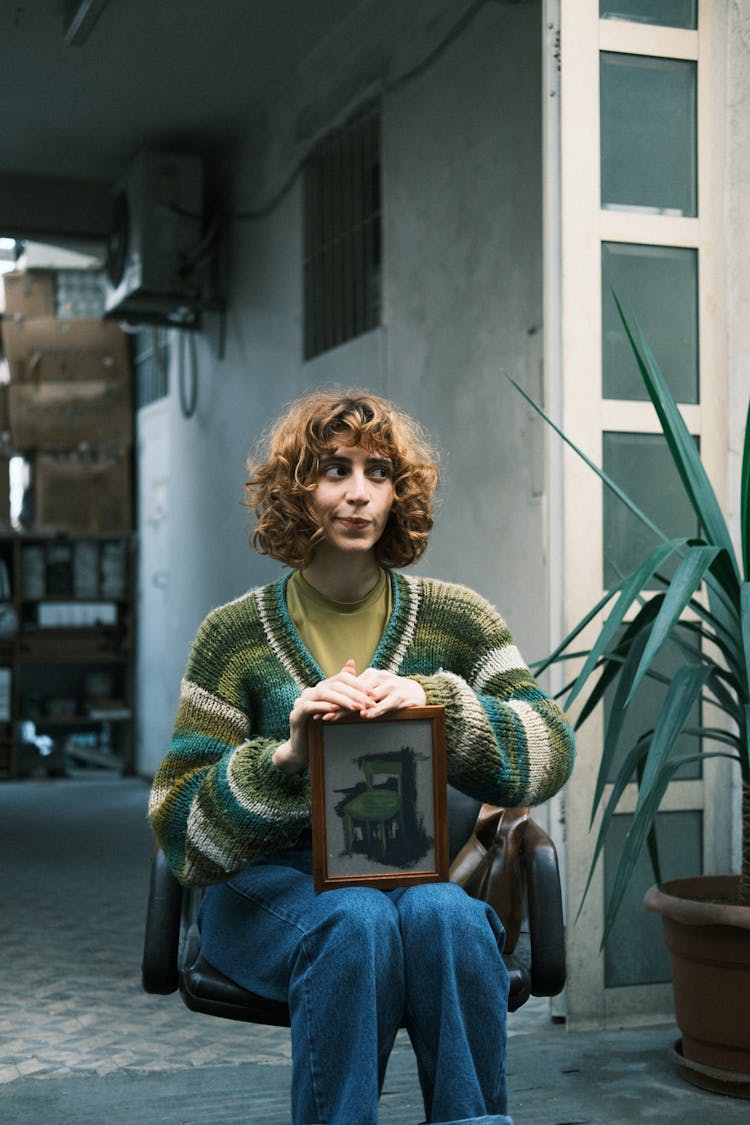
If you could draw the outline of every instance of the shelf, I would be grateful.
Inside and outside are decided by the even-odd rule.
[[[0,666],[4,671],[3,687],[8,695],[8,719],[0,724],[0,778],[27,776],[29,763],[23,752],[22,722],[30,722],[59,748],[70,742],[77,756],[88,765],[111,766],[127,771],[132,769],[135,710],[133,704],[135,616],[135,566],[137,538],[134,532],[72,533],[0,531],[0,554],[13,594],[7,599],[15,612],[16,628],[14,635],[0,638]],[[107,676],[113,686],[105,698],[86,689],[87,677]],[[82,741],[113,743],[114,753],[76,744],[79,733]],[[53,712],[55,701],[69,698],[71,711]],[[83,595],[75,592],[96,587],[96,591]],[[112,593],[105,593],[101,587],[108,583]]]
[[[0,639],[0,663],[4,676],[2,685],[8,696],[8,720],[0,725],[0,778],[27,776],[31,759],[21,731],[23,722],[33,723],[39,734],[54,741],[55,758],[39,759],[38,765],[64,765],[64,754],[90,766],[117,768],[127,772],[133,768],[135,713],[133,699],[135,632],[135,567],[137,536],[134,532],[71,532],[0,531],[0,556],[12,593],[7,600],[15,612],[16,632]],[[89,677],[108,680],[111,686],[106,695],[89,689]],[[55,714],[54,705],[64,700],[71,701],[60,712]]]
[[[71,716],[48,716],[32,718],[28,721],[33,722],[38,731],[53,727],[58,728],[79,727],[83,725],[98,725],[104,722],[119,722],[132,721],[133,716],[131,710],[123,709],[115,713],[107,711],[92,712]]]
[[[48,664],[78,664],[82,665],[97,664],[112,664],[129,663],[131,658],[130,653],[121,651],[95,651],[77,650],[73,652],[63,652],[41,651],[32,653],[20,652],[15,656],[15,663],[21,665]]]
[[[89,596],[75,595],[63,595],[49,594],[43,597],[27,596],[22,594],[19,600],[21,604],[37,605],[41,603],[87,604],[94,603],[107,603],[130,604],[130,599],[126,594],[116,595],[111,595],[98,594]]]

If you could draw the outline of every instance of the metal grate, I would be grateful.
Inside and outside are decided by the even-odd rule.
[[[152,326],[137,330],[132,337],[133,344],[132,351],[136,393],[136,408],[138,409],[166,396],[168,392],[169,346],[168,328]]]
[[[381,315],[381,196],[380,173],[380,106],[372,106],[330,135],[312,152],[304,168],[304,358],[308,359],[378,326]]]

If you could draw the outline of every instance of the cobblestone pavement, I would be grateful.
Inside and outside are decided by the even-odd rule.
[[[145,815],[147,788],[142,781],[92,773],[71,779],[0,783],[0,884],[2,888],[0,996],[0,1120],[9,1125],[102,1125],[210,1125],[287,1125],[291,1070],[289,1030],[234,1023],[190,1013],[177,996],[151,997],[141,991],[140,964],[152,839]],[[509,1093],[515,1125],[626,1125],[630,1122],[681,1123],[693,1121],[725,1125],[747,1121],[747,1102],[709,1094],[686,1084],[667,1057],[676,1029],[665,1027],[569,1034],[550,1022],[546,1000],[532,1000],[509,1018]],[[422,1115],[414,1057],[403,1031],[394,1050],[379,1113],[381,1125],[415,1125]]]
[[[197,1016],[182,1005],[178,997],[148,997],[140,987],[140,962],[151,849],[150,831],[145,814],[147,787],[142,781],[105,776],[86,779],[0,783],[0,877],[3,893],[1,932],[4,982],[0,994],[0,1084],[26,1076],[55,1077],[89,1072],[103,1076],[121,1068],[160,1070],[215,1063],[265,1062],[269,1065],[289,1065],[289,1033],[284,1029],[253,1027]]]
[[[177,997],[146,996],[140,985],[140,963],[152,841],[145,811],[148,787],[141,781],[96,774],[91,778],[0,783],[0,877],[3,893],[1,932],[4,982],[0,996],[0,1084],[31,1076],[42,1078],[88,1073],[104,1076],[120,1069],[166,1070],[214,1064],[255,1062],[270,1066],[290,1066],[289,1030],[212,1019],[189,1012]],[[531,1003],[526,1020],[540,1010]]]

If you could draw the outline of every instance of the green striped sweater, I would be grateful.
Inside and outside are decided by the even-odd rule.
[[[148,809],[153,828],[171,866],[183,883],[204,885],[223,880],[254,859],[294,843],[310,820],[309,772],[288,776],[272,763],[273,750],[289,737],[289,714],[300,691],[325,677],[297,634],[287,612],[285,597],[287,576],[212,611],[200,627],[189,658],[171,745],[154,778]],[[574,753],[573,733],[558,706],[540,689],[520,655],[503,620],[485,600],[465,587],[388,571],[392,587],[392,613],[371,665],[420,681],[429,703],[445,707],[448,774],[450,783],[471,796],[500,806],[540,804],[560,789],[570,775]]]

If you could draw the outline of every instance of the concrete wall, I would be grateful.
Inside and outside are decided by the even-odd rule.
[[[507,617],[528,658],[542,654],[545,642],[545,563],[542,435],[501,373],[506,369],[536,393],[541,385],[541,238],[540,5],[441,3],[363,3],[281,95],[264,138],[253,134],[231,168],[233,211],[250,213],[283,182],[304,141],[342,118],[364,97],[381,90],[384,222],[383,327],[305,364],[301,358],[301,199],[298,179],[264,219],[235,219],[229,228],[230,278],[225,355],[217,358],[217,324],[209,320],[195,342],[200,391],[194,418],[180,416],[174,356],[169,398],[142,411],[139,420],[142,543],[139,769],[151,774],[165,750],[190,640],[207,609],[281,573],[277,563],[257,557],[248,546],[250,515],[241,505],[245,454],[270,419],[302,390],[332,381],[367,386],[393,398],[424,422],[443,451],[444,478],[438,524],[421,571],[467,583],[493,600]]]

